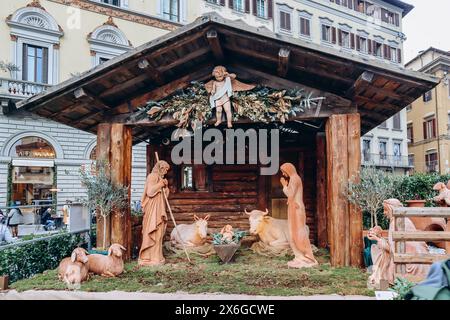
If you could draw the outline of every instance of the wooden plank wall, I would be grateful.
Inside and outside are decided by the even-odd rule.
[[[153,146],[148,146],[148,156],[154,157],[154,150],[159,150],[160,158],[172,165],[167,177],[171,191],[169,199],[177,224],[192,224],[194,214],[203,217],[210,213],[209,227],[211,232],[218,232],[226,223],[242,230],[249,230],[248,216],[244,214],[245,209],[249,210],[256,209],[263,210],[267,208],[271,211],[270,177],[260,176],[259,167],[255,165],[220,165],[206,166],[198,165],[194,166],[194,183],[199,184],[198,178],[205,175],[205,184],[199,187],[205,191],[180,190],[181,166],[173,165],[170,160],[170,147],[161,148]],[[314,146],[310,145],[306,150],[304,147],[296,149],[291,148],[280,152],[291,154],[295,152],[299,153],[297,168],[304,184],[304,200],[307,213],[307,223],[310,229],[310,239],[315,244],[317,238],[316,215],[316,158]],[[167,240],[173,228],[173,223],[169,221],[166,236]],[[273,179],[279,181],[279,176]],[[132,232],[141,232],[136,229]]]

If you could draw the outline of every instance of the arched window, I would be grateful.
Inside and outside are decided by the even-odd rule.
[[[125,53],[132,48],[131,44],[123,32],[114,23],[112,18],[110,17],[108,21],[103,25],[95,29],[88,37],[91,48],[91,54],[93,58],[92,65],[96,66],[105,62],[115,57]]]
[[[96,160],[97,158],[96,150],[96,146],[95,146],[90,153],[89,158],[91,160]]]
[[[14,158],[23,158],[46,159],[52,159],[56,158],[56,154],[54,149],[52,145],[44,139],[42,138],[30,136],[22,138],[15,143],[11,149],[10,156]]]
[[[14,48],[12,60],[14,64],[18,66],[20,70],[14,73],[14,78],[37,83],[52,84],[58,83],[59,45],[63,33],[62,29],[51,15],[37,2],[33,2],[26,7],[19,9],[13,14],[7,18],[7,23],[10,28],[10,33]]]

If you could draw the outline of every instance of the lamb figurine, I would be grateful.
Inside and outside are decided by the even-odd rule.
[[[72,253],[70,257],[64,258],[60,263],[58,269],[58,278],[63,281],[68,285],[69,289],[75,288],[79,288],[81,282],[85,281],[89,279],[89,263],[88,254],[86,250],[82,248],[75,248]]]
[[[93,254],[89,255],[89,272],[106,277],[116,277],[124,272],[124,268],[123,255],[122,251],[127,251],[122,245],[118,244],[112,244],[108,250],[108,254],[107,256],[100,254]]]
[[[444,201],[447,206],[450,206],[450,189],[444,183],[440,182],[433,187],[433,190],[439,191],[439,195],[433,198],[433,202],[434,201],[437,203],[444,203]],[[450,182],[449,180],[449,184],[450,186]]]

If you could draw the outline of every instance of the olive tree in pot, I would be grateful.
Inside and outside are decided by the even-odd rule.
[[[87,198],[79,199],[80,202],[89,207],[95,209],[97,214],[99,214],[105,222],[107,218],[112,212],[121,215],[129,208],[128,193],[128,186],[117,186],[112,183],[108,174],[110,166],[107,162],[97,161],[96,165],[83,166],[80,171],[81,181],[87,192]],[[103,223],[103,242],[102,249],[106,249],[106,223]]]
[[[374,167],[363,167],[360,173],[360,181],[355,183],[353,178],[348,183],[348,198],[350,202],[358,206],[364,212],[368,212],[370,215],[370,227],[379,226],[378,215],[383,206],[383,201],[392,197],[396,185],[395,181],[396,177],[384,171],[377,169]]]

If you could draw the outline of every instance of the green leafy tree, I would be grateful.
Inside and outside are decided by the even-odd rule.
[[[383,201],[392,197],[395,189],[397,177],[384,171],[377,169],[374,167],[363,167],[360,173],[360,182],[354,182],[352,178],[348,184],[348,198],[350,202],[356,205],[366,212],[370,213],[370,227],[378,226],[378,212],[382,209]]]
[[[105,162],[97,162],[97,164],[81,168],[80,173],[81,181],[87,191],[87,198],[79,199],[80,202],[89,207],[96,209],[96,211],[106,222],[106,219],[113,211],[120,215],[124,214],[125,210],[129,208],[128,193],[128,186],[117,186],[112,183],[107,173],[110,166]],[[103,223],[103,248],[106,248],[106,223]]]

